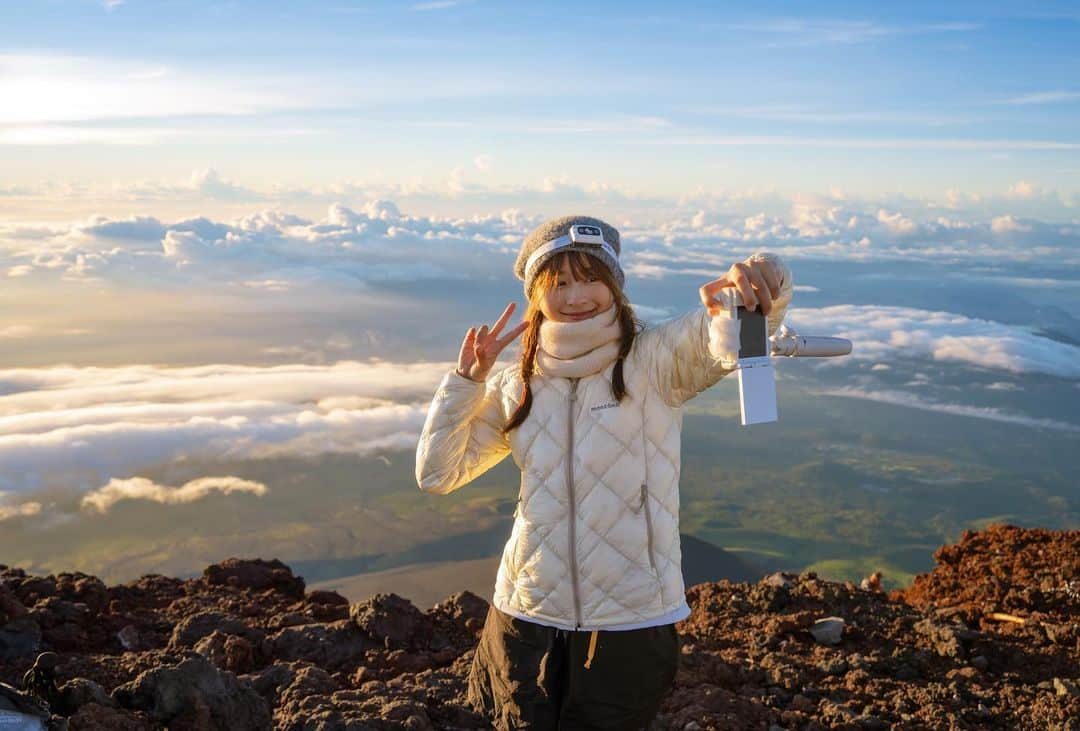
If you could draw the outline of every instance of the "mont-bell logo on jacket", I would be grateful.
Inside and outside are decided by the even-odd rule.
[[[605,409],[613,408],[619,406],[619,403],[615,401],[612,401],[600,404],[591,407],[589,412],[593,412]]]

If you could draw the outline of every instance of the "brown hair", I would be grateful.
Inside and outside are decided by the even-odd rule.
[[[521,377],[524,384],[521,402],[502,431],[505,435],[525,421],[532,407],[531,379],[534,370],[541,323],[545,320],[539,305],[544,294],[557,285],[561,266],[569,256],[569,264],[574,277],[582,280],[593,277],[600,279],[613,294],[616,317],[620,324],[622,332],[619,351],[612,375],[612,394],[619,403],[627,393],[623,376],[623,361],[630,351],[637,334],[645,327],[645,323],[635,316],[629,301],[608,267],[581,251],[561,252],[547,260],[537,274],[530,293],[528,306],[523,318],[531,322],[522,335]]]

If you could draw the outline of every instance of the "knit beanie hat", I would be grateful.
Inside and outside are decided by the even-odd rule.
[[[523,281],[525,294],[528,299],[537,274],[547,260],[563,251],[581,251],[594,257],[608,267],[621,289],[624,285],[625,277],[618,260],[621,248],[619,232],[611,225],[599,219],[586,216],[566,216],[547,221],[539,226],[526,237],[514,265],[514,275]]]

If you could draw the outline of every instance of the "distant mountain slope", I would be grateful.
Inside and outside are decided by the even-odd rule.
[[[362,601],[377,593],[394,593],[411,600],[417,607],[426,608],[461,590],[468,590],[489,600],[493,591],[500,555],[482,558],[458,561],[426,561],[379,571],[357,574],[311,583],[311,588],[336,591],[353,602]],[[762,571],[733,554],[698,538],[682,533],[683,571],[686,586],[723,579],[752,582],[760,578]]]
[[[468,590],[490,602],[494,586],[499,556],[460,561],[425,562],[386,570],[352,575],[310,584],[311,589],[319,589],[335,591],[353,602],[363,601],[377,593],[394,593],[410,600],[417,608],[426,609],[461,590]]]
[[[699,583],[716,581],[724,579],[734,582],[756,582],[765,572],[754,564],[711,543],[687,534],[680,534],[682,549],[682,567],[685,586],[688,588]]]

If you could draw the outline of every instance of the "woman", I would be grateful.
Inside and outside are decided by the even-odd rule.
[[[598,219],[574,215],[546,222],[526,237],[514,267],[529,304],[522,323],[501,334],[515,307],[511,302],[494,325],[468,329],[455,370],[444,375],[430,407],[417,450],[416,477],[421,490],[439,494],[452,493],[511,454],[523,473],[513,527],[499,566],[493,599],[468,679],[470,701],[500,728],[595,728],[634,729],[647,727],[674,679],[681,651],[675,624],[689,615],[681,569],[678,487],[682,404],[729,373],[737,338],[734,321],[721,317],[712,296],[725,287],[737,287],[746,305],[768,314],[770,334],[779,324],[792,293],[791,273],[776,255],[756,254],[698,290],[704,306],[654,328],[643,328],[625,295],[618,230]],[[497,355],[523,332],[521,362],[491,374]]]

